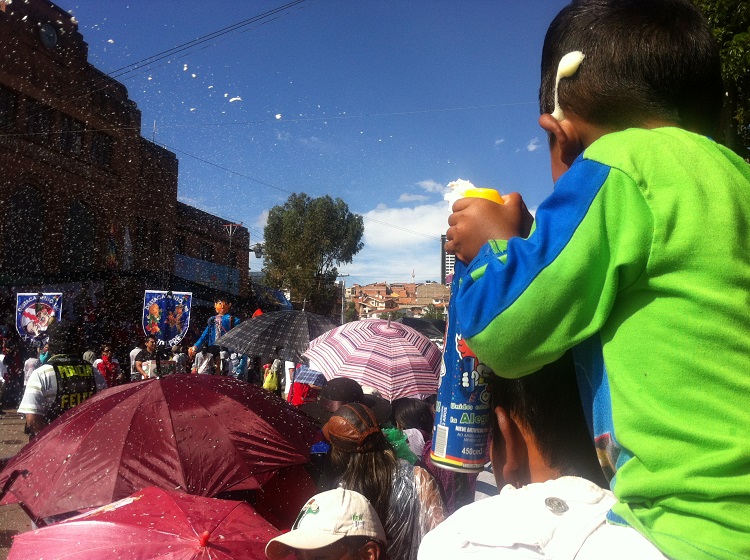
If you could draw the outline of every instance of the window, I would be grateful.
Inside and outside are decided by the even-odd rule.
[[[37,101],[29,99],[26,105],[26,133],[30,135],[32,140],[45,143],[49,143],[53,127],[53,113],[52,109]]]
[[[92,136],[91,153],[94,163],[104,167],[108,167],[111,165],[111,161],[114,141],[110,136],[103,132],[99,131],[93,131]]]
[[[206,261],[213,261],[213,245],[206,243],[201,243],[200,247],[199,258]]]
[[[75,154],[81,154],[83,145],[83,140],[84,124],[81,122],[67,115],[62,115],[61,122],[61,127],[60,146],[62,150]]]
[[[89,207],[78,201],[74,201],[69,208],[64,227],[64,240],[62,254],[62,273],[72,279],[80,278],[93,269],[94,259],[94,247],[95,221],[93,213]]]
[[[15,129],[17,114],[17,95],[12,91],[2,87],[0,87],[0,130],[11,130]]]
[[[24,277],[38,275],[43,273],[43,254],[45,226],[45,203],[39,191],[30,187],[22,187],[10,196],[4,219],[3,235],[4,241],[4,268]]]

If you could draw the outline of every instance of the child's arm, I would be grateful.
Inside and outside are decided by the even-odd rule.
[[[503,196],[504,204],[500,204],[481,198],[463,198],[454,203],[453,212],[448,221],[450,227],[447,232],[446,252],[455,254],[458,259],[467,264],[474,259],[483,245],[491,239],[509,239],[513,237],[528,237],[534,218],[528,211],[518,192]]]

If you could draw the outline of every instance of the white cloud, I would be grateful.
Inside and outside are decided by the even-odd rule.
[[[257,228],[264,229],[267,224],[267,222],[270,210],[266,209],[267,210],[263,210],[257,218],[253,226]]]
[[[535,151],[541,147],[540,143],[539,138],[535,137],[528,143],[526,147],[527,151],[531,152]]]
[[[354,258],[354,263],[341,267],[341,272],[351,274],[346,283],[367,283],[386,280],[392,282],[411,280],[412,268],[415,272],[415,281],[440,280],[440,236],[447,230],[447,221],[450,211],[445,200],[438,203],[421,205],[410,208],[392,208],[382,205],[364,214],[365,233],[363,238],[364,248]]]
[[[434,193],[444,194],[447,189],[445,186],[438,182],[431,179],[428,179],[415,183],[420,187],[427,192]]]
[[[425,195],[402,193],[399,197],[398,202],[422,202],[428,200],[429,197]]]

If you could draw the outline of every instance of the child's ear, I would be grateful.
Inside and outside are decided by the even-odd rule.
[[[497,423],[501,437],[492,438],[492,461],[496,479],[499,489],[506,484],[510,484],[518,488],[530,482],[528,449],[522,431],[514,420],[503,407],[497,406],[494,410],[494,419]]]
[[[573,121],[569,119],[558,120],[548,113],[540,115],[538,123],[548,134],[550,138],[550,151],[552,159],[553,176],[556,181],[559,176],[571,166],[573,162],[583,150],[583,143],[580,135]]]

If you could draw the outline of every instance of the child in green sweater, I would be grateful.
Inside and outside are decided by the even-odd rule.
[[[750,165],[708,137],[715,133],[723,96],[718,51],[704,17],[689,0],[576,0],[561,11],[549,27],[543,49],[539,123],[548,133],[555,191],[531,218],[518,194],[506,195],[503,206],[481,199],[459,199],[449,220],[446,249],[468,265],[455,293],[456,319],[469,346],[498,376],[517,377],[532,373],[573,347],[581,394],[600,459],[618,501],[609,514],[610,522],[634,526],[671,559],[750,558],[750,211]]]

